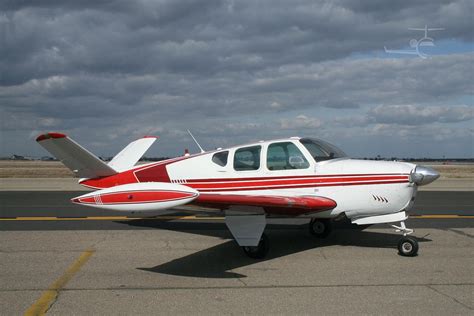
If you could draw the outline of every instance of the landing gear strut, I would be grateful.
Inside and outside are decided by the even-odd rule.
[[[318,219],[312,218],[309,224],[309,230],[312,235],[319,238],[324,238],[328,236],[332,230],[331,221],[328,219]]]
[[[413,233],[413,229],[407,229],[403,220],[401,223],[400,221],[400,226],[392,225],[391,226],[395,228],[397,233],[398,232],[402,232],[403,236],[400,240],[398,244],[399,255],[403,256],[412,257],[417,255],[419,247],[418,244],[417,240],[413,237],[407,236],[412,233]]]
[[[259,242],[257,246],[242,246],[242,248],[245,254],[249,257],[255,259],[260,259],[264,258],[267,254],[269,250],[269,242],[268,238],[265,233],[263,233]]]

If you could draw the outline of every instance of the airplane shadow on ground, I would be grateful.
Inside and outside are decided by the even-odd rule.
[[[141,267],[136,269],[145,271],[170,275],[209,278],[243,278],[247,276],[232,271],[235,269],[261,262],[278,258],[312,249],[335,245],[382,248],[393,248],[395,256],[398,242],[401,236],[395,233],[385,233],[364,231],[364,227],[355,227],[346,223],[338,224],[330,236],[325,239],[318,239],[309,234],[307,224],[299,225],[267,225],[265,233],[269,236],[271,248],[266,258],[259,260],[248,258],[232,238],[224,223],[220,222],[208,222],[204,223],[188,222],[175,222],[140,220],[133,220],[119,223],[140,227],[149,227],[215,237],[229,240],[223,243],[153,267]],[[418,242],[430,242],[430,239],[417,237]]]

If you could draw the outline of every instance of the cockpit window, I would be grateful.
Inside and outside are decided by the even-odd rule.
[[[249,147],[246,147],[235,150],[234,161],[234,170],[238,171],[258,170],[260,167],[260,158],[261,146],[253,146]]]
[[[270,170],[303,169],[309,168],[308,162],[296,145],[291,142],[280,142],[278,143],[274,143],[269,145],[267,152],[267,168]]]
[[[223,152],[219,152],[214,154],[212,158],[212,161],[216,164],[223,167],[227,165],[229,151],[225,151]]]
[[[313,138],[304,138],[299,141],[306,147],[306,148],[310,153],[315,160],[317,162],[321,161],[334,159],[338,158],[347,157],[347,156],[342,150],[331,144],[321,140]]]

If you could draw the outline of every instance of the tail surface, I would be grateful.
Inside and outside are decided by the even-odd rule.
[[[120,172],[127,170],[133,167],[157,139],[159,137],[151,136],[146,136],[142,138],[132,142],[128,145],[121,151],[110,161],[108,165],[114,169]]]
[[[139,139],[131,143],[115,156],[109,164],[106,163],[92,153],[64,134],[58,133],[47,133],[37,137],[36,141],[44,148],[63,163],[67,167],[79,178],[94,178],[110,176],[133,167],[136,163],[154,142],[158,138],[149,136]]]
[[[83,178],[92,178],[108,176],[118,173],[117,171],[96,156],[67,136],[60,133],[47,133],[37,137],[36,141],[44,148],[63,163],[67,167],[78,177]]]

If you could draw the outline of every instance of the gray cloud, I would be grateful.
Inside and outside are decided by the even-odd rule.
[[[472,1],[437,3],[370,5],[358,6],[350,3],[299,1],[292,3],[290,9],[286,2],[188,1],[105,1],[101,2],[53,1],[8,1],[3,4],[4,13],[0,19],[3,67],[4,73],[1,84],[17,84],[33,78],[47,77],[53,74],[67,74],[80,72],[141,74],[154,72],[213,73],[224,71],[260,70],[269,67],[295,63],[300,64],[344,57],[353,53],[379,49],[388,44],[396,46],[406,45],[411,35],[406,28],[439,22],[446,30],[436,35],[438,40],[456,38],[472,41]],[[420,19],[420,11],[426,13]]]
[[[190,127],[210,147],[225,146],[262,138],[312,134],[347,145],[357,153],[357,146],[347,140],[354,136],[377,138],[376,127],[390,129],[403,125],[410,137],[421,137],[411,131],[409,126],[441,124],[458,137],[461,129],[466,140],[470,132],[463,127],[472,120],[472,103],[474,56],[473,52],[439,56],[429,59],[389,59],[385,56],[358,58],[352,56],[369,54],[386,46],[397,47],[405,45],[414,35],[407,27],[438,26],[446,29],[435,34],[436,40],[473,41],[472,1],[391,3],[340,1],[317,2],[307,1],[286,2],[268,1],[2,1],[0,7],[0,89],[2,153],[37,150],[10,140],[13,135],[28,137],[47,130],[60,130],[70,133],[102,154],[112,154],[128,141],[143,134],[160,133],[170,144],[160,142],[160,152],[179,153],[190,142],[183,130]],[[397,137],[394,143],[406,139],[400,133]]]
[[[370,110],[369,114],[369,118],[375,122],[385,124],[414,125],[421,125],[435,123],[453,123],[472,120],[474,117],[474,107],[462,106],[428,106],[406,105],[390,105],[388,106],[378,106]]]

